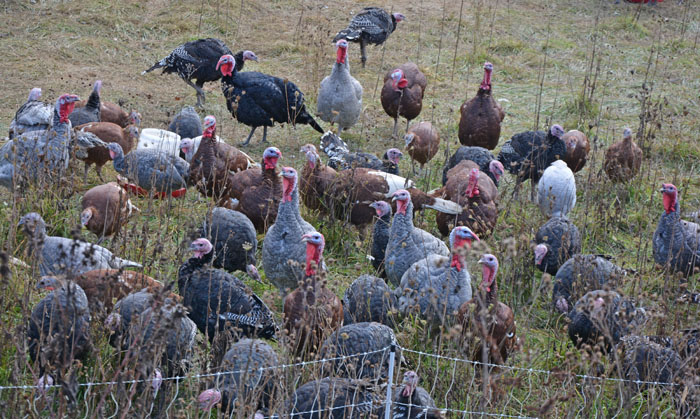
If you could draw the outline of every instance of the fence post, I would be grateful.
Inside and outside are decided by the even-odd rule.
[[[395,359],[396,343],[392,343],[390,348],[388,378],[386,395],[384,419],[390,419],[391,417],[392,391]]]

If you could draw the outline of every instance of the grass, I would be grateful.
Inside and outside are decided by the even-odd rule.
[[[443,148],[457,149],[458,106],[476,93],[485,59],[494,63],[494,93],[506,110],[501,142],[532,127],[539,111],[539,129],[549,122],[583,130],[593,142],[588,165],[577,175],[578,201],[572,217],[583,234],[583,252],[611,255],[616,263],[635,270],[620,290],[641,301],[653,317],[644,333],[667,335],[699,323],[697,307],[673,303],[681,284],[655,268],[651,256],[651,239],[661,207],[657,190],[660,182],[673,181],[680,189],[683,212],[699,208],[698,182],[700,62],[697,49],[698,11],[666,0],[654,9],[604,1],[465,1],[456,56],[460,3],[433,0],[382,2],[376,4],[408,16],[384,46],[368,48],[368,68],[361,69],[358,48],[350,47],[351,72],[364,85],[364,111],[360,122],[343,137],[353,147],[378,154],[390,146],[402,147],[402,141],[390,139],[392,123],[379,104],[378,80],[395,65],[413,59],[429,77],[421,120],[429,120],[440,130]],[[31,87],[41,86],[48,102],[67,91],[87,97],[94,79],[102,79],[104,99],[141,111],[144,127],[164,128],[181,106],[195,103],[194,91],[174,76],[139,74],[181,42],[208,36],[223,38],[232,49],[251,49],[262,59],[246,68],[291,79],[305,92],[308,109],[315,110],[315,92],[333,63],[332,34],[368,2],[244,1],[70,1],[4,2],[0,48],[3,52],[4,101],[0,111],[0,129],[3,133]],[[550,311],[552,279],[533,268],[530,241],[544,220],[529,199],[512,200],[513,179],[505,179],[501,192],[499,227],[485,243],[501,259],[500,298],[514,309],[523,349],[507,362],[515,367],[561,371],[558,375],[506,370],[496,375],[488,398],[470,366],[411,354],[405,356],[441,407],[534,416],[676,416],[669,393],[657,390],[634,394],[620,385],[573,378],[570,373],[598,374],[599,368],[569,344],[565,320]],[[104,243],[118,255],[144,263],[145,273],[167,282],[175,279],[192,231],[199,226],[211,204],[191,190],[185,199],[171,202],[134,199],[143,212],[128,224],[122,237]],[[50,225],[49,234],[68,237],[78,224],[80,194],[100,182],[93,171],[84,185],[80,166],[67,189],[53,192],[30,190],[16,197],[0,189],[0,249],[24,260],[25,239],[15,228],[20,215],[38,211]],[[17,269],[11,282],[4,282],[0,297],[3,340],[0,344],[0,385],[32,383],[36,377],[24,354],[24,321],[39,296],[33,289],[36,271]],[[348,225],[319,218],[304,208],[301,214],[326,236],[330,287],[340,295],[358,274],[372,272],[366,257],[370,244]],[[627,186],[610,185],[601,169],[605,147],[620,138],[624,126],[639,127],[642,114],[645,155],[641,174]],[[450,338],[456,331],[426,331],[420,320],[405,318],[396,332],[402,347],[464,358]],[[117,364],[101,325],[93,326],[96,350],[80,370],[80,381],[113,379]],[[283,151],[282,164],[302,168],[299,146],[319,139],[308,126],[269,129],[268,140]],[[235,122],[227,111],[218,83],[207,85],[207,106],[202,113],[217,116],[219,135],[234,145],[244,140],[249,128]],[[77,408],[108,416],[125,411],[122,390],[113,390],[118,403],[108,400],[97,410],[104,388],[82,393],[86,401]],[[171,407],[186,416],[196,416],[195,396],[208,383],[194,380],[182,383]],[[35,417],[49,414],[22,393],[2,392],[0,404]],[[416,179],[425,190],[437,188],[445,155],[441,151],[427,168],[432,175]],[[292,369],[285,377],[284,396],[319,371]],[[212,371],[210,349],[201,339],[191,372]],[[271,285],[250,284],[279,314],[282,302]],[[587,89],[594,34],[597,38],[595,57],[601,64],[594,93]],[[265,147],[258,132],[246,153],[259,157]],[[416,218],[422,227],[437,234],[433,213]],[[136,403],[130,413],[140,417],[150,406]],[[600,359],[601,369],[617,377],[606,359]],[[480,279],[474,263],[469,263],[474,286]],[[402,161],[401,173],[410,174],[410,161]],[[291,361],[283,349],[277,345],[282,363]],[[56,414],[65,406],[57,401],[49,409]],[[109,164],[104,171],[110,180],[115,174]],[[542,71],[541,104],[537,105]],[[693,278],[687,288],[697,288]]]

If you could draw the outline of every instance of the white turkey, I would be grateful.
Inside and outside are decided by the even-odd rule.
[[[541,212],[547,217],[566,217],[569,212],[574,208],[576,201],[576,184],[573,172],[563,160],[557,160],[548,167],[544,172],[537,186],[538,190],[538,202]]]

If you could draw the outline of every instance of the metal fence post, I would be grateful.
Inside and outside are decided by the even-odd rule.
[[[394,342],[391,345],[389,357],[389,363],[388,378],[386,395],[384,419],[390,419],[391,417],[392,393],[393,381],[395,358],[396,346]]]

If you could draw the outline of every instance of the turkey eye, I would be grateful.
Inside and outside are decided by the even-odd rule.
[[[514,337],[514,333],[512,332],[510,334],[509,332],[506,336],[508,339],[509,337],[509,339]]]

